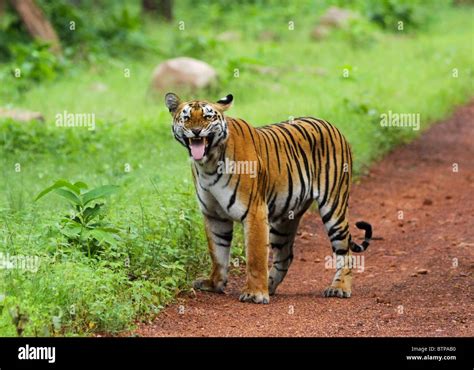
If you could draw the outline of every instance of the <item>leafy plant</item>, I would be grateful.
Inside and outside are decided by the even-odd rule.
[[[20,125],[13,118],[0,118],[0,145],[5,152],[13,153],[17,153],[28,150],[36,152],[43,152],[49,145],[53,141],[49,134],[50,133],[42,122],[35,120],[24,122]]]
[[[343,28],[340,32],[342,36],[350,46],[355,48],[364,47],[368,47],[372,45],[376,42],[378,36],[378,32],[377,28],[373,23],[362,17],[356,17],[349,20],[348,27]]]
[[[175,56],[179,56],[184,55],[197,58],[204,58],[207,56],[215,55],[220,44],[215,38],[200,34],[179,33],[175,36],[175,40],[174,42],[175,46],[170,53],[170,57]]]
[[[21,76],[29,80],[38,82],[46,80],[51,80],[55,78],[58,72],[62,70],[63,62],[60,58],[50,51],[48,43],[36,41],[34,43],[28,44],[12,44],[10,47],[11,54],[13,58],[12,68],[18,68],[21,73]]]
[[[427,1],[415,0],[370,0],[365,3],[366,13],[369,19],[383,28],[396,32],[398,22],[403,22],[404,27],[415,28],[421,28],[427,24],[430,20],[430,13],[433,9],[435,2],[431,0]]]
[[[60,232],[65,236],[70,244],[85,248],[89,257],[95,255],[100,248],[105,245],[116,246],[118,240],[120,240],[119,234],[119,229],[112,226],[104,221],[104,209],[105,203],[103,199],[119,190],[117,185],[105,185],[89,190],[87,183],[81,182],[71,183],[65,180],[58,180],[54,184],[40,192],[35,200],[38,200],[48,194],[53,192],[67,200],[72,207],[72,213],[61,220]]]

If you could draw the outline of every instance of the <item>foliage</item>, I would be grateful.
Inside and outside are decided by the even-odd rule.
[[[399,32],[399,22],[403,22],[403,30],[411,33],[416,30],[426,28],[434,18],[433,14],[440,10],[440,2],[436,0],[353,0],[349,2],[344,0],[325,0],[325,6],[335,5],[344,8],[350,8],[363,14],[369,20],[383,29],[392,32]]]
[[[32,83],[46,81],[50,81],[56,78],[58,74],[63,71],[66,65],[66,61],[61,57],[56,55],[49,50],[49,44],[38,41],[28,44],[20,43],[10,44],[10,54],[14,61],[2,72],[0,72],[0,79],[5,79],[9,83],[15,86],[20,91],[25,91]]]
[[[66,237],[68,245],[75,247],[81,247],[86,250],[89,257],[95,255],[104,245],[108,246],[115,247],[120,239],[118,229],[107,223],[104,220],[105,215],[104,210],[105,203],[100,200],[110,195],[118,190],[118,186],[106,185],[89,190],[87,183],[81,182],[71,183],[65,180],[58,180],[52,185],[41,191],[35,200],[38,200],[49,193],[54,192],[68,201],[72,207],[71,214],[66,216],[61,220],[60,233]]]
[[[436,2],[432,0],[427,1],[425,0],[370,0],[365,3],[365,10],[369,19],[381,27],[388,30],[395,32],[399,31],[399,22],[403,22],[403,30],[412,30],[426,26],[429,22],[431,18],[431,13],[435,7]]]
[[[379,34],[375,26],[370,22],[364,18],[360,17],[354,17],[356,18],[350,19],[348,25],[338,32],[352,48],[364,48],[369,47],[375,44],[380,35]]]
[[[149,43],[146,35],[143,31],[139,6],[139,2],[115,1],[82,1],[80,7],[73,6],[68,0],[49,1],[41,0],[40,4],[58,32],[60,40],[70,49],[73,55],[77,54],[80,58],[104,53],[114,56],[126,54],[131,50],[137,55],[145,51],[157,51]],[[65,25],[65,20],[69,21]]]
[[[4,12],[0,18],[0,62],[4,62],[11,58],[11,54],[10,45],[13,44],[24,43],[28,43],[29,40],[26,31],[22,26],[21,22],[17,14],[12,12]]]

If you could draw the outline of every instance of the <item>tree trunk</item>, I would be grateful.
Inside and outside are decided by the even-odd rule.
[[[160,0],[159,3],[160,9],[160,13],[167,21],[171,21],[173,18],[173,0]]]
[[[56,53],[60,53],[61,49],[59,39],[53,27],[40,8],[35,4],[34,0],[10,0],[12,5],[24,23],[31,36],[51,43],[51,50]]]
[[[142,0],[142,6],[143,10],[147,13],[154,13],[163,16],[167,21],[171,21],[173,18],[173,0]]]
[[[3,16],[6,8],[6,0],[0,0],[0,17]]]
[[[158,8],[157,0],[142,0],[142,8],[144,12],[149,13],[155,13],[157,12]]]

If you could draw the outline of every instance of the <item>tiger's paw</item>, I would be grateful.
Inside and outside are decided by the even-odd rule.
[[[223,293],[224,288],[226,284],[222,281],[215,284],[212,280],[208,279],[198,279],[194,281],[193,286],[194,289],[204,291],[219,293]]]
[[[351,290],[349,289],[344,289],[340,287],[331,286],[327,288],[326,288],[324,292],[324,297],[331,297],[346,298],[350,298],[351,296]]]
[[[257,291],[253,291],[245,289],[242,293],[239,298],[239,301],[243,302],[247,302],[261,304],[268,304],[270,300],[268,292]]]

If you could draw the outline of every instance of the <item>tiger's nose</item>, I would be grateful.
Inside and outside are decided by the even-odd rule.
[[[193,128],[195,129],[191,129],[192,133],[196,136],[199,136],[200,132],[201,134],[202,129],[200,128]]]

